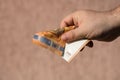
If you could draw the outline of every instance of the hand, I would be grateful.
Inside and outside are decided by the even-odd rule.
[[[74,25],[76,28],[76,29],[69,31],[63,34],[61,37],[62,40],[69,42],[82,39],[90,39],[95,40],[110,41],[115,39],[116,37],[115,35],[118,29],[115,29],[119,27],[114,27],[117,25],[113,24],[116,22],[115,21],[114,17],[110,17],[112,16],[111,11],[101,12],[89,10],[80,10],[82,11],[78,11],[69,15],[65,18],[63,19],[61,23],[61,27],[72,26]],[[120,33],[120,27],[118,32]],[[113,35],[114,33],[114,37]]]

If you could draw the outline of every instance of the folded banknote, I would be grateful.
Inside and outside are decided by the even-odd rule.
[[[70,62],[79,52],[81,50],[91,41],[86,39],[82,40],[76,41],[75,42],[67,43],[60,38],[62,34],[68,31],[75,29],[75,26],[68,26],[70,27],[65,27],[52,30],[48,31],[39,32],[35,34],[34,33],[33,39],[33,43],[37,45],[41,46],[47,49],[48,49],[54,53],[62,57],[62,58],[68,62]]]

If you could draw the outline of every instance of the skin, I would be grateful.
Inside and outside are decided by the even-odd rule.
[[[75,26],[76,28],[73,30],[69,31],[65,33],[61,36],[61,39],[67,42],[70,42],[82,39],[88,39],[104,41],[111,41],[117,38],[120,34],[120,6],[112,10],[108,11],[101,12],[99,11],[87,10],[83,10],[77,11],[71,14],[64,18],[61,22],[61,27],[71,26]]]

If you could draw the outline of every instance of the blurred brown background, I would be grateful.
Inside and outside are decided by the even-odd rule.
[[[63,60],[62,58],[43,48],[37,46],[32,43],[32,35],[37,32],[57,28],[59,27],[60,22],[64,17],[73,12],[80,9],[89,9],[103,11],[112,9],[119,5],[120,5],[120,0],[0,0],[0,80],[120,80],[120,38],[108,43],[106,42],[102,42],[94,41],[94,46],[93,48],[89,48],[87,47],[75,57],[72,62],[68,64],[68,63]]]

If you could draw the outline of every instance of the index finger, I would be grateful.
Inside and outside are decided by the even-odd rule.
[[[68,15],[68,16],[64,18],[61,22],[60,27],[64,27],[73,26],[74,25],[73,16],[72,15]]]

